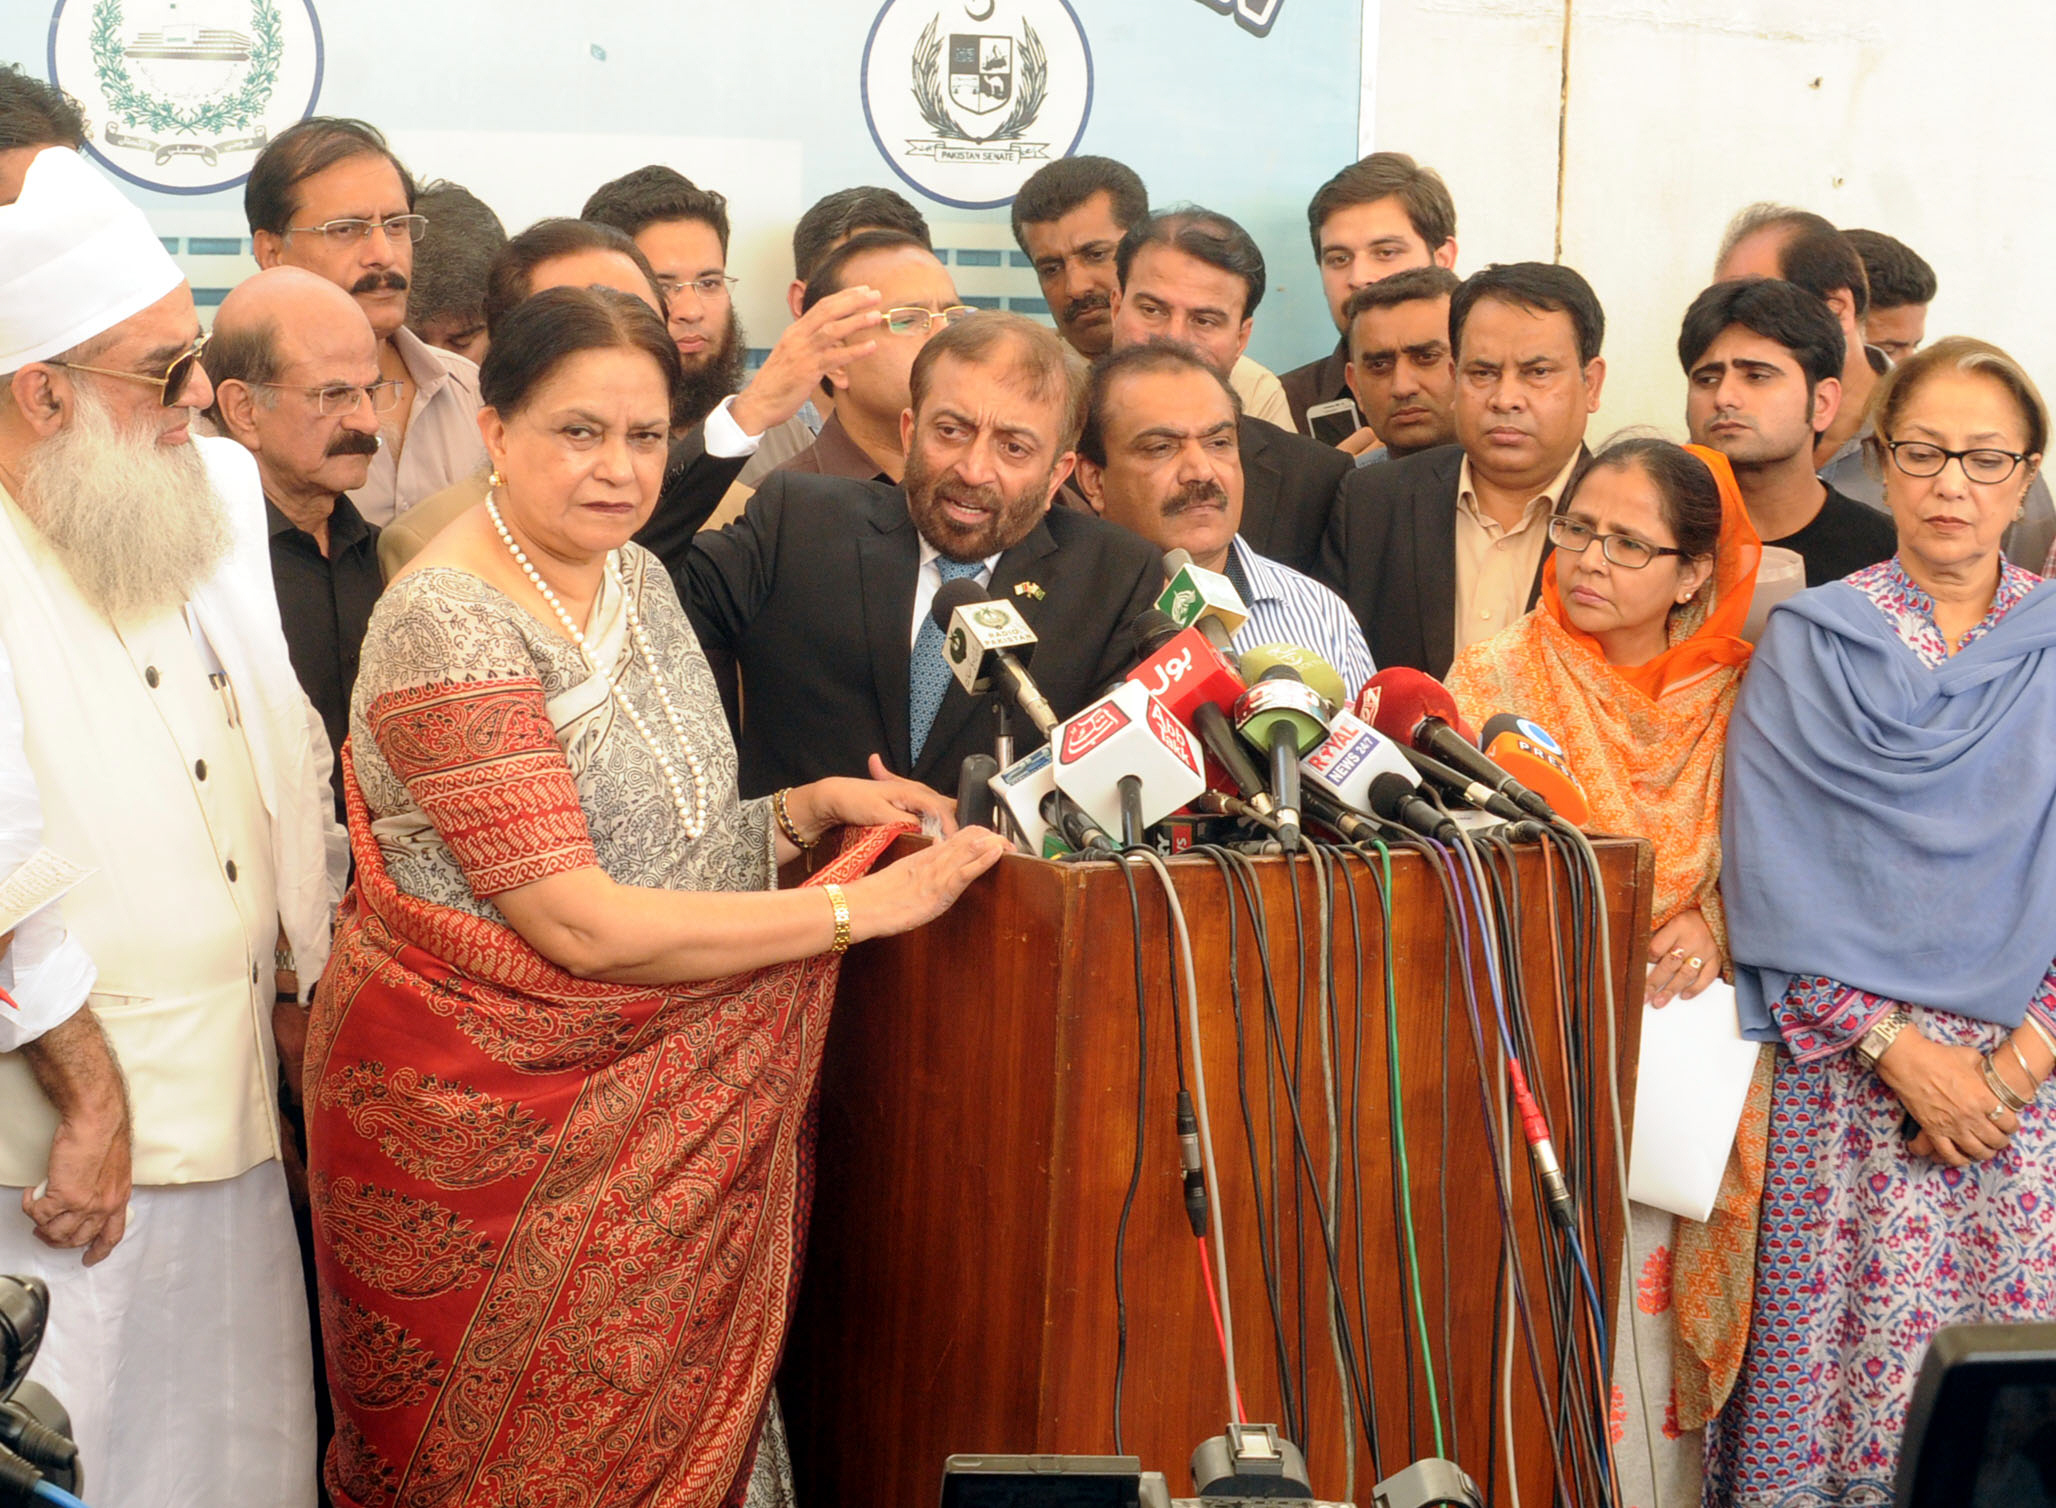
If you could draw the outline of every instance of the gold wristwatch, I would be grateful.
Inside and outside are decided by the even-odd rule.
[[[1856,1057],[1866,1068],[1875,1071],[1877,1063],[1896,1039],[1911,1023],[1911,1018],[1904,1009],[1894,1008],[1878,1020],[1856,1043],[1853,1050]]]

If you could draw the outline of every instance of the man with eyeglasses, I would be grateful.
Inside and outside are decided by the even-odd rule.
[[[245,187],[244,204],[259,267],[297,266],[333,282],[357,299],[377,337],[380,377],[397,384],[397,400],[379,425],[384,444],[352,499],[367,522],[381,526],[422,500],[484,466],[486,457],[476,421],[479,400],[476,365],[453,352],[431,347],[404,325],[415,245],[426,231],[426,218],[415,212],[415,183],[377,129],[360,120],[317,116],[301,121],[276,137],[256,159]]]
[[[258,273],[234,289],[220,306],[203,360],[216,397],[210,414],[220,431],[252,453],[263,485],[274,591],[295,672],[322,719],[338,761],[333,781],[337,817],[342,820],[341,751],[365,628],[383,584],[377,549],[379,530],[366,522],[346,494],[362,484],[379,449],[379,423],[398,400],[395,385],[378,374],[376,338],[359,305],[331,283],[299,269],[281,267]]]
[[[281,1155],[277,1076],[325,958],[347,850],[332,813],[326,742],[294,673],[269,582],[256,466],[229,440],[190,436],[192,408],[212,402],[192,292],[139,210],[73,151],[48,148],[30,163],[18,201],[0,211],[0,657],[12,670],[21,750],[42,809],[42,843],[88,876],[62,898],[64,922],[97,976],[55,993],[31,990],[0,1065],[0,1267],[47,1281],[53,1302],[35,1377],[65,1401],[98,1500],[158,1508],[189,1502],[199,1480],[211,1501],[312,1507],[316,1499],[314,1408],[308,1314]],[[31,957],[14,959],[16,982],[44,983]]]
[[[834,402],[817,440],[775,470],[804,472],[896,484],[906,468],[900,416],[911,406],[910,377],[913,361],[932,334],[975,311],[960,302],[951,279],[939,259],[918,239],[901,231],[862,231],[835,249],[816,268],[801,299],[802,314],[848,289],[865,286],[878,292],[882,317],[873,352],[825,373],[820,385]]]

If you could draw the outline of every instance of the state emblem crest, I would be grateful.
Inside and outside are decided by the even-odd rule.
[[[80,101],[89,120],[88,152],[130,182],[169,193],[206,193],[241,183],[256,155],[279,131],[312,113],[321,82],[323,42],[311,0],[59,0],[50,27],[49,68],[51,80]]]

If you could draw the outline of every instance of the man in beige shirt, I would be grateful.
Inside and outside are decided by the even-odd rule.
[[[380,424],[381,447],[363,487],[350,491],[350,499],[367,522],[382,527],[419,501],[482,468],[486,457],[476,421],[479,399],[476,365],[461,356],[428,345],[404,325],[415,243],[426,230],[426,219],[414,212],[415,183],[376,129],[362,121],[312,116],[281,133],[257,158],[245,188],[245,209],[259,267],[298,266],[334,282],[356,297],[379,339],[380,378],[401,384],[399,401]]]
[[[1533,607],[1547,548],[1547,522],[1585,459],[1584,436],[1603,387],[1603,312],[1589,284],[1574,270],[1554,264],[1518,263],[1492,266],[1466,280],[1451,298],[1450,323],[1456,366],[1455,421],[1458,443],[1353,471],[1330,517],[1316,576],[1342,594],[1364,629],[1379,665],[1409,665],[1440,677],[1459,650],[1500,632]]]

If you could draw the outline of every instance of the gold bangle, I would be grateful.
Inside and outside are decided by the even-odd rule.
[[[771,798],[772,811],[777,824],[782,833],[794,847],[802,851],[810,850],[818,844],[819,839],[809,840],[802,836],[790,816],[787,799],[791,788],[783,788],[774,792]]]
[[[829,883],[822,887],[831,904],[834,922],[834,939],[830,950],[839,956],[847,951],[852,941],[849,910],[843,888],[838,884]]]

